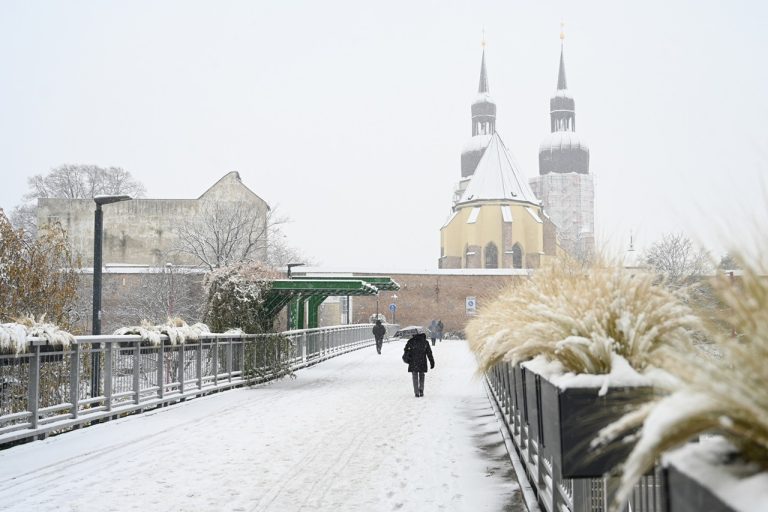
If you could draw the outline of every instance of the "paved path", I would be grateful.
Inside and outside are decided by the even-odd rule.
[[[463,341],[446,341],[434,348],[438,367],[427,374],[424,398],[414,398],[409,375],[400,359],[403,342],[385,344],[382,356],[369,347],[298,372],[297,377],[253,388],[230,391],[0,451],[0,510],[29,511],[303,511],[525,511],[495,418],[480,381],[474,374],[474,361]]]

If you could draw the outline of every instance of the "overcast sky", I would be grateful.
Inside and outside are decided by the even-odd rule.
[[[27,190],[27,177],[69,162],[123,167],[146,186],[150,198],[196,198],[228,171],[238,170],[245,184],[293,221],[284,228],[290,242],[316,263],[335,268],[436,269],[440,229],[450,212],[452,191],[460,176],[460,150],[470,135],[470,105],[477,92],[483,27],[486,35],[490,92],[498,108],[497,129],[529,178],[538,173],[538,146],[549,130],[549,99],[555,88],[560,46],[560,21],[565,21],[567,82],[576,102],[578,132],[590,146],[598,243],[627,246],[631,230],[641,248],[667,232],[684,231],[718,253],[723,235],[747,237],[737,226],[765,216],[768,161],[768,69],[766,65],[768,4],[761,1],[487,1],[225,1],[37,2],[4,0],[0,8],[0,207],[10,210]]]

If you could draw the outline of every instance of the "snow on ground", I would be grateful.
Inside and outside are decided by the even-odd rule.
[[[410,375],[400,358],[404,342],[386,343],[380,356],[372,346],[298,372],[297,378],[222,393],[0,451],[0,510],[25,511],[311,511],[525,511],[499,429],[480,380],[474,375],[475,363],[464,341],[443,341],[434,348],[436,368],[427,374],[423,399],[413,395]]]

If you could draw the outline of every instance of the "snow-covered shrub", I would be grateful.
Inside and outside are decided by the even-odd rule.
[[[207,279],[208,293],[205,316],[206,323],[216,332],[239,329],[246,333],[270,333],[273,329],[274,318],[264,307],[265,296],[271,287],[272,280],[282,278],[282,274],[256,263],[244,263],[213,271]],[[292,374],[289,359],[294,355],[294,346],[290,339],[275,333],[259,338],[254,342],[245,344],[245,377],[250,380],[256,380],[268,377],[280,377]]]
[[[715,432],[725,436],[735,446],[746,461],[768,470],[768,367],[768,280],[765,267],[739,258],[743,271],[739,285],[735,285],[726,275],[716,278],[714,287],[719,298],[727,306],[719,322],[707,324],[708,335],[717,341],[720,351],[716,354],[702,351],[684,353],[670,350],[661,352],[660,365],[681,381],[681,386],[662,399],[630,414],[605,429],[595,443],[609,442],[642,425],[637,444],[624,465],[622,480],[614,508],[629,495],[634,483],[652,466],[662,453],[702,434]]]
[[[272,280],[280,278],[280,274],[257,263],[242,263],[211,272],[206,279],[206,286],[208,290],[208,297],[205,309],[204,321],[215,332],[221,332],[234,328],[239,328],[248,333],[259,333],[272,331],[273,318],[267,316],[263,307],[266,294],[271,287]]]
[[[468,339],[483,372],[504,359],[516,363],[540,355],[560,362],[565,371],[580,374],[606,374],[611,372],[615,354],[625,358],[634,369],[642,371],[648,366],[655,351],[660,347],[673,346],[685,349],[691,345],[691,329],[698,325],[698,319],[673,291],[656,284],[654,275],[627,270],[615,264],[595,263],[585,268],[573,260],[561,259],[553,264],[537,270],[526,281],[512,285],[491,302],[467,326]]]

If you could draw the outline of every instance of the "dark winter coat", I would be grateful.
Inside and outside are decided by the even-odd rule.
[[[408,354],[408,372],[427,372],[427,358],[429,361],[430,367],[434,368],[435,364],[432,352],[429,344],[424,333],[420,333],[413,336],[406,344],[404,354]]]
[[[384,339],[383,338],[386,333],[386,329],[383,325],[379,323],[374,326],[372,330],[373,335],[374,335],[376,340],[379,340]]]

